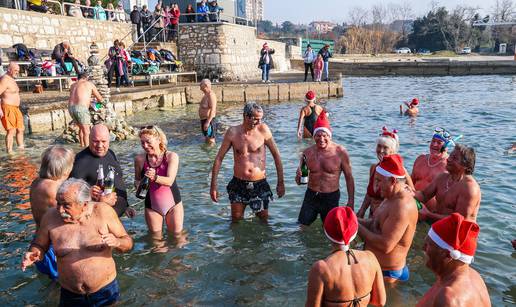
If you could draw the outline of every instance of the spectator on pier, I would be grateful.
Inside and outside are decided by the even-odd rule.
[[[44,0],[28,0],[28,8],[29,10],[43,13],[47,13],[49,11],[49,7],[46,5],[46,1]]]
[[[126,22],[126,17],[124,9],[122,3],[118,3],[118,4],[115,10],[114,15],[114,21],[121,22]]]
[[[72,53],[71,46],[68,41],[64,41],[54,47],[52,55],[52,59],[54,60],[62,67],[65,74],[71,73],[67,71],[65,63],[67,62],[72,63],[74,69],[77,75],[79,75],[80,71],[76,60],[73,56]]]
[[[82,14],[84,18],[88,18],[93,19],[94,17],[94,10],[91,6],[91,1],[89,0],[85,0],[85,6],[88,6],[86,7],[81,7]]]
[[[273,64],[272,54],[274,54],[276,50],[269,48],[268,43],[264,43],[262,48],[260,52],[259,68],[262,69],[262,82],[265,82],[270,83],[269,76],[269,72]]]
[[[209,18],[211,22],[219,22],[220,20],[220,14],[223,10],[223,8],[218,5],[217,1],[212,1],[209,6],[210,15],[210,18]]]
[[[172,15],[171,10],[171,6],[167,5],[163,7],[163,11],[164,29],[163,31],[164,41],[169,41],[169,37],[171,32],[171,19]]]
[[[306,50],[303,55],[305,70],[304,76],[304,80],[306,83],[308,74],[308,70],[310,70],[312,79],[313,82],[314,80],[314,76],[313,63],[316,57],[314,52],[310,44],[308,44]]]
[[[116,83],[116,92],[120,92],[121,79],[123,75],[123,56],[119,45],[119,41],[118,39],[114,41],[113,46],[109,48],[108,54],[109,58],[106,62],[106,66],[108,69],[108,87],[110,87],[112,79],[114,72]]]
[[[136,26],[137,34],[137,38],[139,39],[142,34],[141,25],[141,14],[138,8],[139,7],[135,5],[133,8],[133,11],[131,11],[130,16],[131,23]]]
[[[324,81],[329,81],[329,58],[333,57],[332,56],[332,54],[330,51],[330,45],[328,44],[326,44],[319,52],[323,59],[323,65],[324,63],[323,70],[325,74],[325,78]]]
[[[154,25],[155,33],[155,40],[158,41],[163,41],[164,34],[163,36],[163,30],[165,26],[165,14],[163,9],[160,3],[158,1],[158,3],[155,7],[155,9],[153,15],[155,21],[156,21]]]
[[[324,62],[321,54],[318,54],[313,64],[315,76],[315,81],[320,82],[321,82],[322,77],[322,73],[324,66]]]
[[[107,20],[112,21],[116,20],[115,19],[115,15],[114,10],[115,10],[113,5],[111,2],[107,4],[106,10],[107,10],[106,14],[107,16]]]
[[[187,8],[185,12],[186,15],[187,13],[186,20],[187,18],[187,22],[191,23],[195,22],[195,15],[194,15],[196,12],[193,7],[192,4],[188,4]]]
[[[179,7],[177,3],[172,4],[172,5],[170,13],[171,13],[170,20],[171,32],[171,36],[168,38],[173,40],[177,38],[177,32],[179,20],[181,13]]]
[[[209,21],[208,15],[209,13],[209,8],[207,4],[206,0],[202,0],[198,5],[197,10],[198,15],[197,16],[197,21],[200,22],[205,22]]]
[[[102,6],[102,2],[99,0],[96,5],[93,9],[94,15],[94,19],[101,20],[107,20],[107,17],[106,12]]]
[[[140,13],[141,21],[143,29],[145,33],[145,40],[148,41],[150,40],[152,32],[153,31],[149,29],[152,23],[152,14],[148,9],[146,5],[143,5],[142,9]]]
[[[83,18],[82,11],[79,5],[81,4],[80,0],[76,0],[73,5],[69,7],[68,14],[70,16],[79,18]]]
[[[122,55],[123,61],[123,73],[122,77],[121,82],[123,85],[128,86],[132,85],[132,83],[129,79],[128,71],[130,71],[131,65],[131,61],[129,53],[125,48],[126,48],[125,43],[120,41],[119,44],[120,54]]]

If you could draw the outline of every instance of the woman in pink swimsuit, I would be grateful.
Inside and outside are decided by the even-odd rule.
[[[141,145],[145,152],[136,156],[134,161],[135,169],[135,185],[137,188],[144,175],[148,177],[151,183],[145,202],[145,217],[148,228],[151,233],[161,235],[164,220],[170,233],[177,235],[181,234],[183,227],[184,211],[178,186],[176,180],[179,159],[177,154],[167,150],[167,140],[166,136],[162,130],[156,126],[148,126],[141,129],[139,134]]]

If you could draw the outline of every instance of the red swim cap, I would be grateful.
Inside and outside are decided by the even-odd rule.
[[[416,106],[420,103],[419,102],[418,98],[413,98],[410,104],[411,105]]]
[[[305,100],[307,101],[311,101],[315,100],[316,96],[316,93],[313,91],[311,90],[307,92],[305,96]]]

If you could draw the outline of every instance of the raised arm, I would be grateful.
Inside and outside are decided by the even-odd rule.
[[[283,168],[280,153],[274,140],[271,131],[265,124],[264,127],[265,129],[264,134],[265,140],[265,144],[269,149],[274,160],[277,173],[277,193],[279,198],[283,197],[285,193],[284,179]]]
[[[307,293],[307,297],[305,305],[307,307],[318,307],[322,305],[323,296],[324,290],[324,284],[321,273],[323,264],[322,261],[317,261],[312,267],[309,273],[308,280]]]
[[[94,97],[98,102],[102,102],[103,100],[103,98],[99,92],[95,85],[92,84],[92,94]]]
[[[359,223],[359,228],[358,233],[364,240],[368,246],[387,254],[393,250],[401,239],[408,226],[409,217],[405,210],[399,206],[389,212],[388,216],[383,224],[382,233],[375,233],[366,228],[365,226]]]
[[[341,147],[340,151],[341,163],[341,168],[344,174],[346,182],[346,185],[348,197],[347,205],[353,209],[354,211],[354,190],[355,192],[354,178],[352,174],[351,161],[350,163],[349,155],[345,148]]]
[[[222,162],[226,154],[229,150],[231,148],[232,144],[233,126],[226,131],[224,138],[220,148],[214,161],[212,169],[212,174],[210,190],[210,194],[211,198],[214,202],[218,202],[217,181],[218,174],[220,170]]]

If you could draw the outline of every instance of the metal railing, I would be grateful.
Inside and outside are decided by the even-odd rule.
[[[45,0],[47,1],[42,1],[42,5],[45,5],[45,3],[50,3],[57,4],[54,6],[59,7],[60,13],[59,11],[59,15],[63,15],[63,10],[62,5],[60,1],[52,0]],[[22,5],[22,0],[14,0],[15,8],[19,10],[28,10],[28,4],[29,3],[25,3],[25,4],[27,7],[23,8]]]
[[[185,13],[180,16],[186,17],[187,22],[180,22],[180,25],[194,24],[213,23],[228,23],[248,26],[251,27],[256,27],[255,21],[240,17],[226,14],[219,12],[209,12],[207,13]]]
[[[106,16],[105,21],[124,22],[129,22],[128,14],[124,11],[107,9],[102,7],[102,11],[94,7],[83,5],[73,3],[64,2],[62,5],[62,15],[70,16],[75,18],[75,16],[69,14],[69,10],[73,7],[90,9],[97,15],[92,17],[93,18],[84,17],[82,9],[80,14],[85,18],[89,19],[100,20],[100,12],[104,12]],[[123,20],[118,20],[121,13],[123,16]],[[110,16],[109,18],[110,12],[114,16],[112,20]]]

